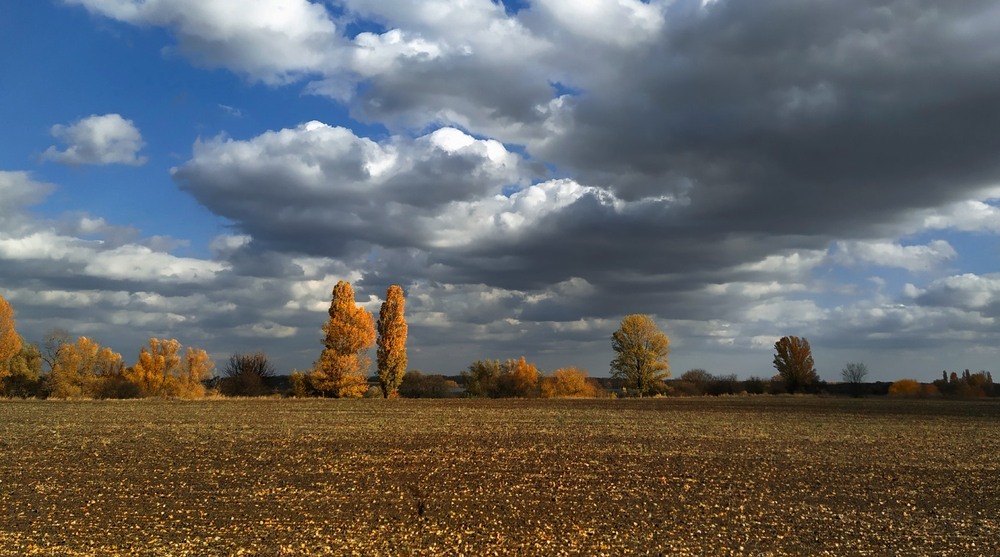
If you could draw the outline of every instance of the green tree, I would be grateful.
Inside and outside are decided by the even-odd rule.
[[[43,388],[41,375],[42,369],[42,359],[38,346],[33,343],[26,342],[21,338],[21,347],[18,353],[9,360],[9,375],[0,381],[0,395],[24,398],[43,396]]]
[[[406,372],[407,362],[406,344],[408,329],[404,314],[405,304],[403,289],[397,285],[392,285],[387,290],[386,299],[381,306],[378,319],[377,358],[378,375],[380,387],[385,398],[398,396],[398,390],[404,378]]]
[[[624,379],[627,388],[636,392],[641,396],[648,394],[662,387],[664,379],[670,376],[668,360],[669,344],[668,336],[658,329],[654,321],[649,315],[639,314],[632,314],[624,317],[619,328],[612,335],[612,346],[617,355],[611,363],[612,378]]]
[[[417,370],[408,370],[405,375],[399,389],[400,396],[411,398],[445,398],[453,395],[454,390],[458,388],[458,384],[454,381],[440,374],[424,374]]]
[[[352,287],[347,281],[339,281],[333,290],[332,300],[329,312],[329,320],[323,325],[324,337],[324,349],[310,374],[310,382],[316,390],[328,396],[357,398],[363,396],[368,387],[366,373],[370,365],[367,352],[375,340],[375,327],[373,315],[363,307],[356,304]]]
[[[784,336],[775,343],[775,353],[773,364],[786,385],[788,392],[805,391],[818,381],[818,377],[809,343],[807,339],[794,336]]]
[[[497,360],[478,360],[470,365],[468,370],[461,373],[461,377],[465,386],[466,394],[475,397],[496,397],[498,393],[498,383],[501,373],[501,363]]]

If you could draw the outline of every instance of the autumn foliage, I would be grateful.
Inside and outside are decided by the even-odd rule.
[[[537,396],[537,389],[539,381],[539,374],[535,365],[527,362],[523,355],[519,360],[510,359],[506,361],[502,368],[498,383],[500,396],[523,398]]]
[[[120,354],[86,337],[80,337],[76,342],[62,345],[59,349],[49,376],[50,396],[57,398],[96,398],[115,397],[119,391],[118,388],[124,380],[124,365]]]
[[[406,344],[408,329],[404,314],[405,306],[404,292],[399,285],[392,285],[387,290],[386,299],[380,308],[378,324],[377,355],[377,364],[380,387],[385,398],[398,396],[398,390],[406,373],[407,361]]]
[[[502,364],[497,360],[479,360],[470,365],[467,371],[462,372],[462,379],[466,386],[466,392],[471,396],[496,398],[507,397],[524,398],[538,396],[539,373],[535,365],[527,362],[523,356],[519,359],[509,359]]]
[[[590,380],[586,371],[575,367],[559,368],[542,379],[540,385],[540,395],[544,398],[567,398],[580,397],[585,398],[598,396],[599,387]]]
[[[373,315],[355,302],[353,290],[349,282],[341,281],[334,286],[328,321],[323,325],[324,339],[324,349],[310,374],[310,383],[315,390],[325,395],[341,398],[346,397],[362,397],[368,388],[365,373],[371,363],[366,353],[375,340],[375,327]]]
[[[789,392],[805,391],[818,381],[818,377],[815,367],[810,345],[807,339],[794,336],[784,336],[775,343],[775,353],[773,364],[784,381]]]
[[[0,295],[0,379],[10,375],[10,360],[21,351],[22,341],[15,328],[14,311],[11,305]]]
[[[612,377],[625,380],[626,388],[637,392],[640,396],[651,393],[661,387],[665,378],[669,377],[669,365],[667,359],[669,351],[669,338],[658,329],[653,319],[649,315],[634,314],[624,317],[619,328],[612,334],[612,346],[617,355],[611,363]]]
[[[134,366],[125,372],[127,380],[138,388],[141,395],[147,397],[155,396],[185,398],[202,398],[205,393],[204,381],[211,376],[214,364],[204,350],[189,348],[182,354],[182,345],[176,340],[151,338],[148,346],[141,349],[138,360]]]
[[[924,398],[940,396],[938,388],[933,384],[925,384],[909,378],[905,378],[894,382],[890,386],[888,390],[888,395],[892,397],[919,397]]]

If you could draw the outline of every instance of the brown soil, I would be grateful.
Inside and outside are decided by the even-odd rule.
[[[727,398],[550,401],[264,400],[52,402],[0,401],[0,555],[648,555],[999,555],[1000,547],[1000,405],[996,402],[859,400],[800,397],[731,397]]]

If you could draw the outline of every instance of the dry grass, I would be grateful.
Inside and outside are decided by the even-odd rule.
[[[523,401],[301,400],[38,402],[0,402],[0,555],[445,555],[568,554],[774,555],[1000,555],[1000,405],[995,402],[857,400],[792,397],[701,398],[700,399]]]

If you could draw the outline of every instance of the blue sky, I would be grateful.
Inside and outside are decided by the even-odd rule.
[[[319,330],[336,280],[351,280],[361,302],[375,312],[389,283],[407,290],[411,368],[455,374],[476,359],[525,356],[547,370],[574,364],[604,376],[612,358],[609,336],[626,313],[651,313],[672,339],[672,371],[701,367],[715,373],[770,376],[773,341],[791,333],[811,340],[821,378],[835,381],[847,361],[866,361],[874,379],[937,379],[942,369],[996,370],[1000,347],[1000,157],[1000,74],[1000,9],[993,2],[827,2],[808,8],[787,0],[729,1],[542,0],[506,6],[484,0],[422,2],[269,0],[71,0],[15,3],[0,22],[0,122],[0,293],[14,305],[21,334],[36,342],[54,326],[91,337],[133,361],[145,340],[156,335],[207,349],[219,362],[235,351],[265,350],[281,370],[307,369],[320,353]]]

